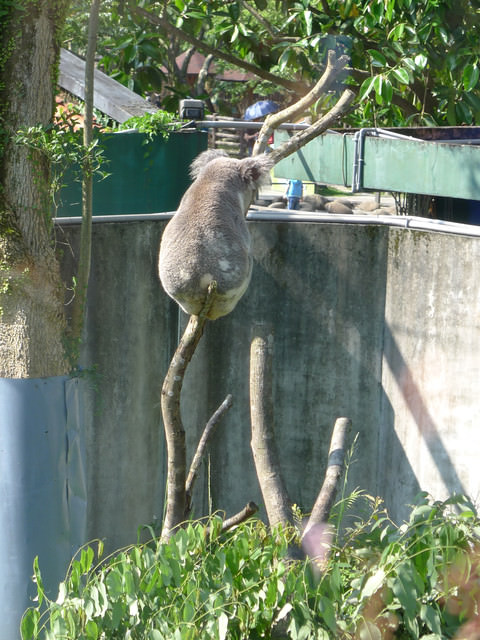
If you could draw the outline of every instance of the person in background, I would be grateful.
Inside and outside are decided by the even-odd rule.
[[[296,210],[303,194],[303,185],[302,181],[297,179],[293,179],[288,181],[287,189],[285,194],[287,198],[288,204],[288,209]]]

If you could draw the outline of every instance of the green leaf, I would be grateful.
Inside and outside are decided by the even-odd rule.
[[[311,10],[305,10],[303,13],[304,18],[306,26],[306,31],[308,37],[312,34],[312,14]]]
[[[239,35],[239,30],[238,25],[235,25],[230,41],[232,43],[236,41]]]
[[[408,85],[409,83],[409,75],[407,70],[403,68],[396,68],[392,70],[393,75],[402,83]]]
[[[382,96],[384,80],[384,76],[381,74],[375,77],[374,85],[374,89],[376,94],[376,101],[379,105],[383,103],[383,96]]]
[[[384,80],[382,88],[382,92],[381,94],[384,101],[388,104],[390,103],[393,97],[393,87],[388,77],[387,76]]]
[[[392,589],[395,595],[398,599],[404,610],[405,621],[414,621],[417,611],[417,602],[422,593],[417,590],[414,575],[417,572],[411,562],[406,562],[397,568],[397,574],[392,583]]]
[[[86,637],[92,640],[97,640],[98,638],[98,627],[95,621],[91,620],[90,620],[85,624],[85,629]]]
[[[33,580],[37,586],[37,595],[35,599],[38,603],[39,607],[42,603],[44,598],[45,591],[44,590],[43,582],[39,568],[38,557],[37,555],[34,559],[33,566],[34,575]]]
[[[456,110],[458,121],[463,124],[471,125],[473,120],[473,116],[471,111],[468,105],[463,101],[461,101],[456,104]]]
[[[401,39],[405,31],[405,28],[406,24],[404,23],[398,23],[388,34],[388,39],[392,39],[395,41]]]
[[[40,612],[36,609],[29,609],[22,618],[21,623],[21,632],[22,640],[29,640],[32,638],[37,636],[38,632],[38,623],[40,616]]]
[[[122,577],[118,569],[114,569],[108,573],[105,579],[106,586],[109,593],[110,599],[116,599],[123,595],[123,590]]]
[[[367,78],[362,84],[360,88],[359,95],[359,99],[360,101],[364,99],[370,94],[374,87],[375,81],[376,76],[372,76],[374,77]]]
[[[277,600],[278,591],[277,586],[277,580],[273,577],[271,577],[267,586],[265,602],[265,606],[270,609],[272,609],[276,606]]]
[[[191,602],[187,600],[184,603],[182,615],[182,618],[184,622],[189,622],[193,620],[195,616],[195,609],[191,603]]]
[[[278,61],[278,65],[281,71],[285,70],[289,63],[292,53],[290,48],[286,48],[282,53]]]
[[[371,58],[371,62],[373,66],[379,67],[383,67],[386,66],[387,62],[385,56],[377,50],[373,49],[369,49],[368,52]]]
[[[358,634],[359,640],[382,640],[382,634],[379,628],[372,621],[366,620],[361,624]]]
[[[368,578],[361,592],[361,599],[370,598],[373,594],[377,592],[383,584],[385,580],[385,572],[382,568],[378,568],[376,572]]]
[[[324,596],[320,596],[318,604],[319,611],[323,618],[326,624],[332,632],[337,633],[337,628],[336,617],[334,605],[330,599]]]
[[[423,54],[417,54],[414,59],[415,64],[419,69],[423,69],[427,66],[428,60],[428,58]]]
[[[219,617],[218,620],[218,634],[219,640],[223,640],[227,637],[228,627],[228,617],[225,612],[222,612]]]
[[[448,103],[447,112],[447,120],[448,124],[452,126],[457,124],[456,111],[455,107],[455,103],[451,98]]]
[[[477,65],[469,64],[464,68],[463,75],[463,81],[464,89],[468,92],[475,88],[478,82],[480,75],[480,71]]]
[[[437,609],[430,605],[422,604],[420,608],[420,617],[422,620],[434,634],[438,634],[438,636],[442,637],[442,631],[441,618],[439,613]]]
[[[385,17],[388,23],[392,20],[394,8],[395,8],[395,4],[396,0],[387,0],[387,3]]]
[[[286,603],[280,610],[277,615],[274,622],[278,622],[285,618],[290,612],[293,609],[292,604],[288,603]]]
[[[416,70],[416,66],[415,62],[412,58],[408,57],[403,57],[402,59],[402,63],[411,70],[414,71]]]

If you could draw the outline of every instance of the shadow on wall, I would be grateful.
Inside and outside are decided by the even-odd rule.
[[[418,454],[421,443],[425,445],[440,477],[449,494],[458,493],[469,494],[456,470],[450,454],[445,445],[436,423],[428,408],[414,374],[407,364],[389,327],[385,323],[385,337],[384,356],[386,365],[394,379],[406,407],[417,430],[416,433],[402,434],[403,439],[418,440],[418,446],[409,447],[410,451]],[[385,461],[385,470],[382,475],[386,475],[387,469],[396,481],[404,486],[408,495],[414,496],[421,489],[411,467],[404,454],[402,464],[393,456],[386,456]],[[404,447],[399,442],[395,429],[395,415],[385,393],[384,400],[389,405],[390,411],[382,411],[385,417],[389,416],[384,423],[384,451],[390,451],[399,446]],[[391,497],[389,502],[395,501],[395,484],[389,482],[386,486]],[[406,514],[400,503],[395,510]],[[425,459],[423,466],[429,464]],[[422,467],[421,460],[417,467]]]
[[[205,421],[229,392],[233,394],[234,406],[217,432],[211,451],[210,492],[214,508],[238,510],[250,499],[261,503],[250,447],[249,382],[249,351],[252,325],[257,322],[272,323],[275,333],[274,362],[274,399],[275,425],[281,465],[292,500],[307,511],[311,508],[323,480],[331,432],[336,418],[343,415],[352,418],[354,433],[359,432],[358,446],[349,475],[348,491],[358,487],[371,494],[385,496],[391,486],[392,495],[399,484],[382,457],[390,457],[406,479],[401,495],[411,502],[419,488],[402,446],[393,429],[393,418],[387,420],[379,413],[388,403],[381,386],[387,243],[389,230],[379,228],[343,227],[341,238],[333,225],[317,225],[254,223],[250,225],[254,247],[255,265],[250,288],[232,314],[207,325],[204,338],[187,375],[185,393],[195,399],[195,407],[186,408],[185,423]],[[385,428],[390,430],[387,451],[381,451]],[[195,392],[201,382],[202,393]],[[377,478],[381,469],[385,476]],[[208,492],[205,486],[204,501]]]

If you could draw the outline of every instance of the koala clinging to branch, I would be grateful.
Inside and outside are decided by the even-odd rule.
[[[246,290],[250,281],[253,261],[250,252],[250,238],[245,219],[248,209],[259,186],[268,181],[272,161],[265,154],[240,160],[231,158],[221,151],[211,150],[202,153],[191,164],[191,174],[195,180],[183,196],[177,211],[166,227],[161,240],[159,259],[159,276],[165,290],[180,306],[188,314],[198,315],[204,303],[208,286],[214,279],[217,283],[217,292],[207,318],[213,320],[231,312]]]

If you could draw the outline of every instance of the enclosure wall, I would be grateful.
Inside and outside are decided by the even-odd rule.
[[[477,386],[480,372],[480,295],[477,266],[480,258],[480,239],[367,225],[250,222],[255,261],[251,286],[232,314],[209,324],[186,376],[182,405],[189,457],[207,419],[229,392],[235,403],[217,430],[197,488],[194,503],[195,516],[205,515],[211,507],[232,514],[250,500],[261,501],[251,455],[248,386],[250,333],[255,322],[272,322],[275,328],[274,377],[275,426],[283,471],[291,498],[305,510],[310,509],[323,478],[331,430],[336,416],[349,416],[359,439],[349,477],[349,488],[359,487],[373,495],[383,495],[393,517],[399,521],[420,487],[439,498],[460,490],[476,499],[480,488],[480,469],[476,457],[476,418],[480,408]],[[141,221],[129,223],[95,223],[93,237],[93,259],[82,363],[91,384],[92,409],[87,430],[88,538],[105,537],[111,549],[137,540],[137,527],[161,519],[166,474],[164,437],[160,413],[160,387],[187,316],[163,293],[156,274],[157,250],[165,221]],[[62,252],[65,281],[70,282],[80,228],[68,226],[58,230],[59,241],[72,247]]]

